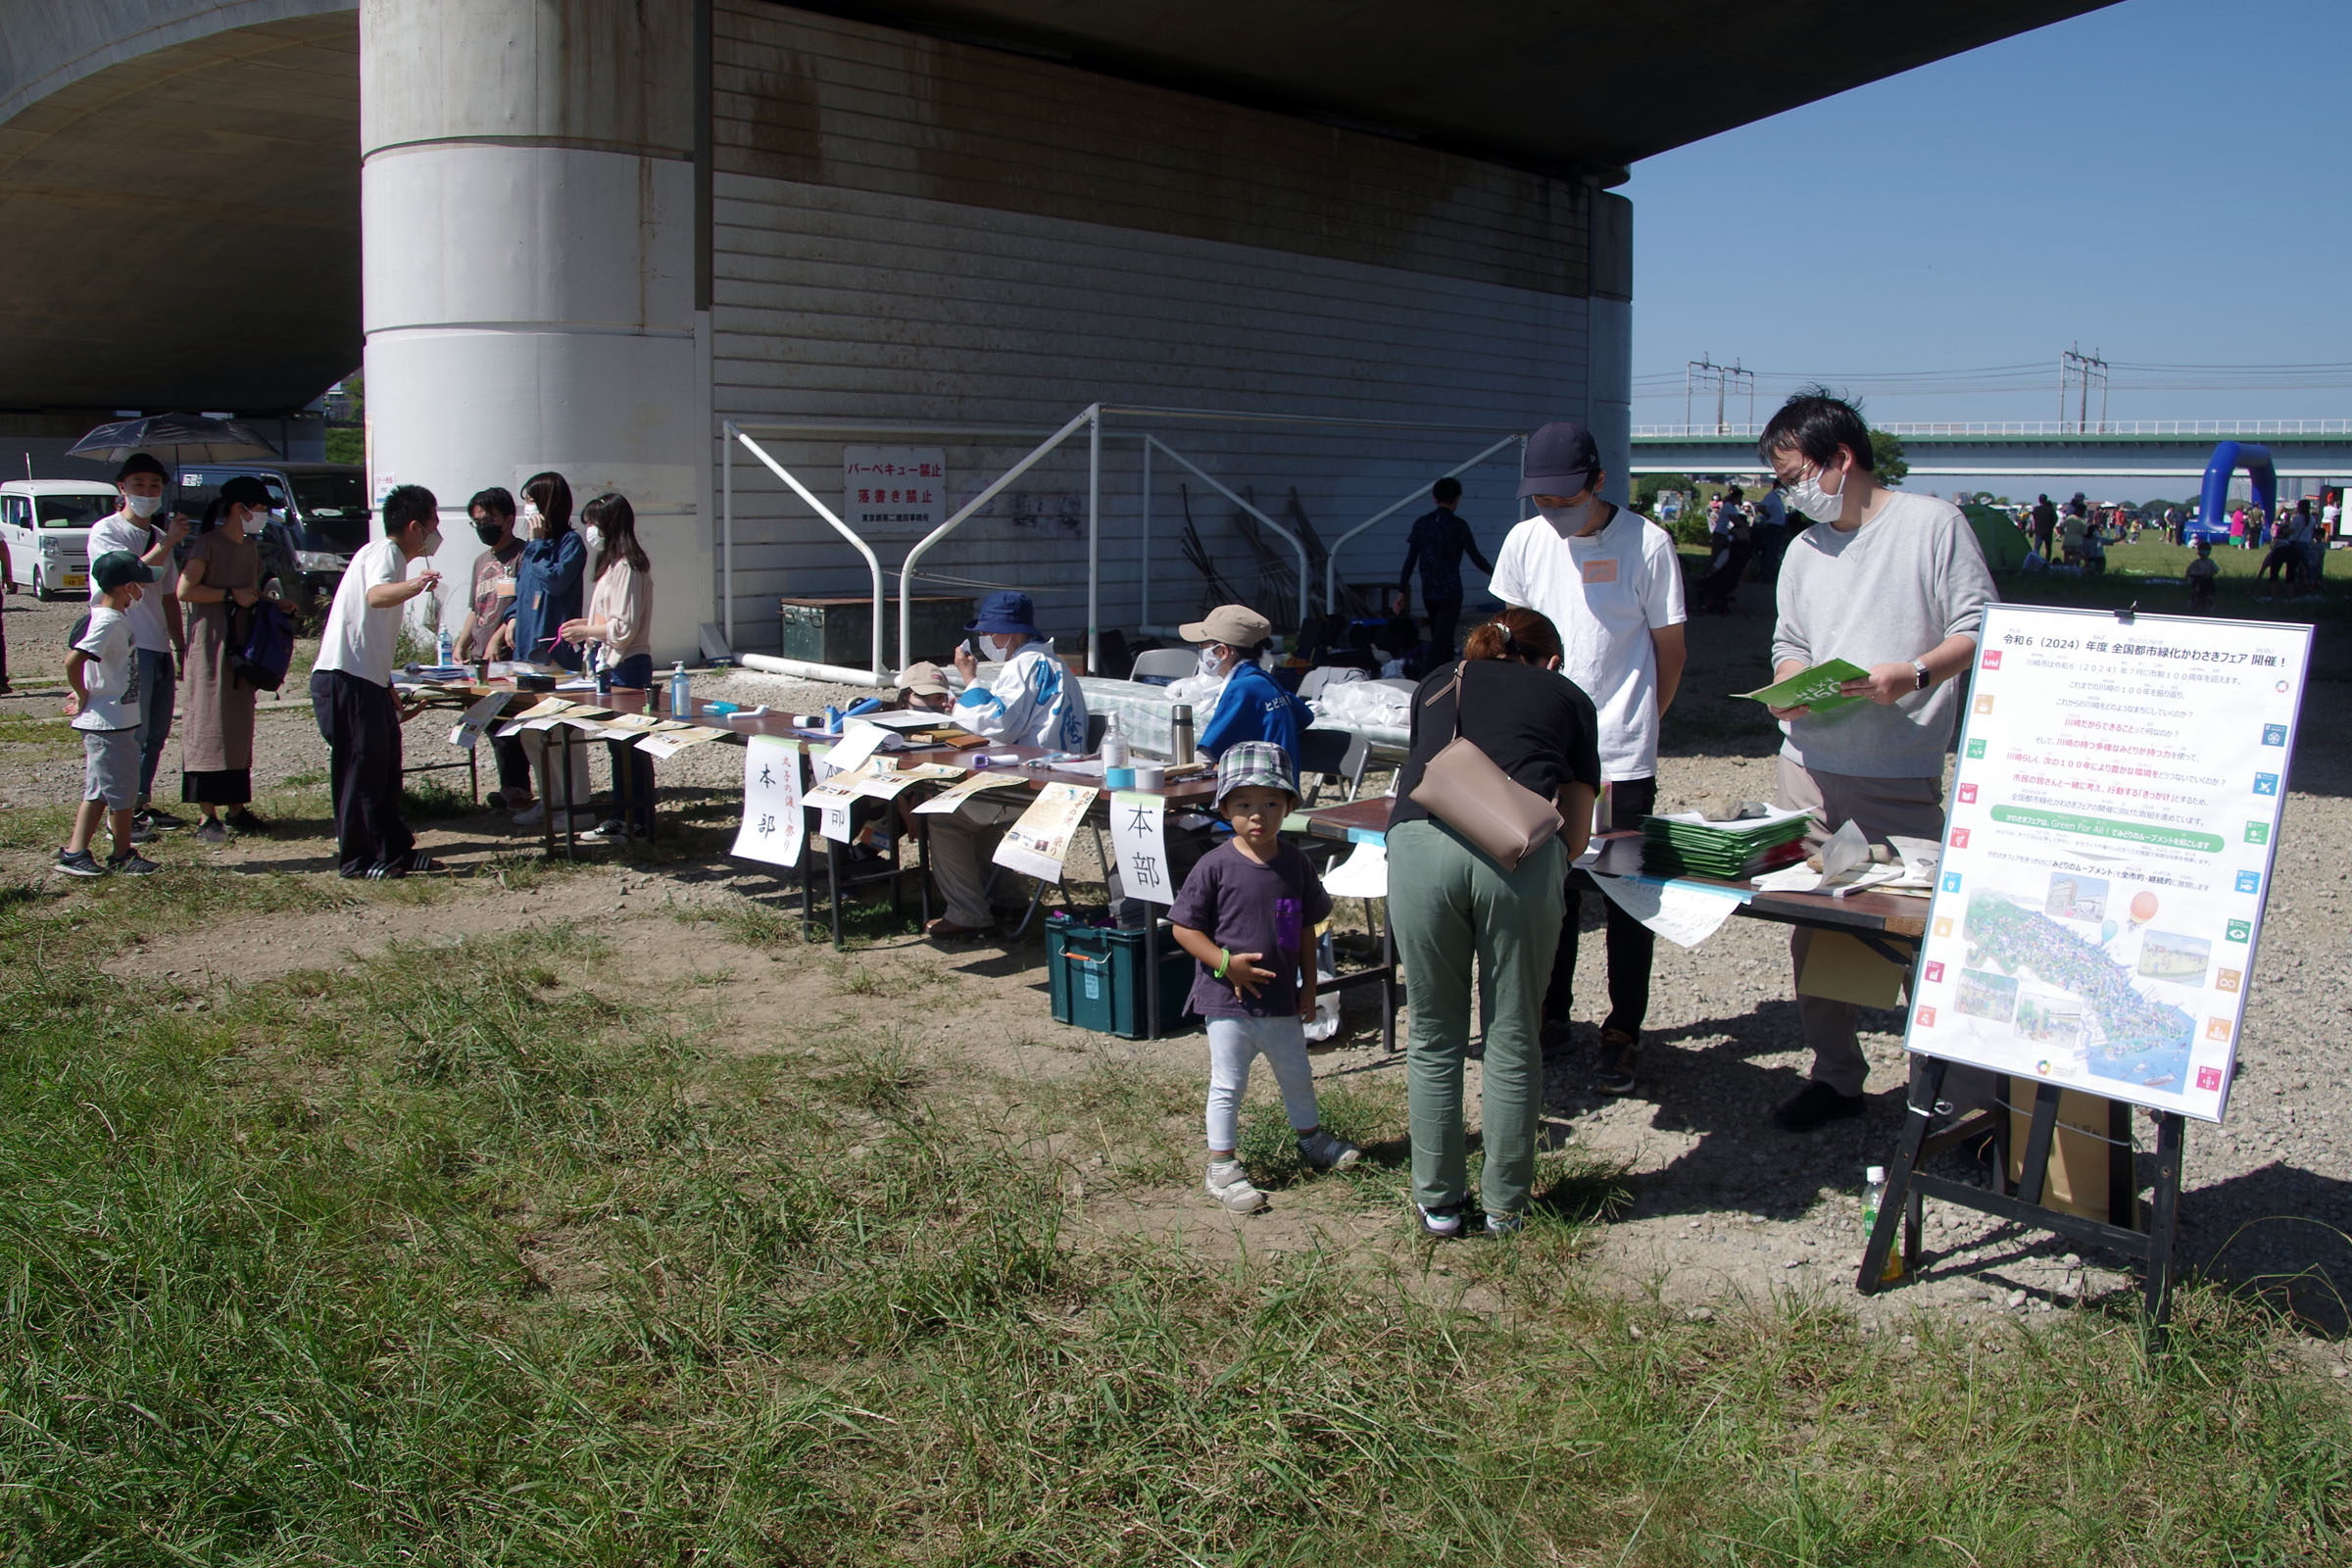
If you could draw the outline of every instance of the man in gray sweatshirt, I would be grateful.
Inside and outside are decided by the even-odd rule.
[[[1792,397],[1766,426],[1758,450],[1788,490],[1788,503],[1816,522],[1790,541],[1781,571],[1772,654],[1776,682],[1832,659],[1843,659],[1869,672],[1844,684],[1844,695],[1868,699],[1819,715],[1805,708],[1774,710],[1786,736],[1779,762],[1779,805],[1812,810],[1816,843],[1850,819],[1876,843],[1891,834],[1940,840],[1943,826],[1942,769],[1962,692],[1952,681],[1971,666],[1984,606],[1998,597],[1973,529],[1957,507],[1928,497],[1899,493],[1878,482],[1868,428],[1855,408],[1817,389]],[[1798,994],[1800,1025],[1816,1055],[1807,1086],[1774,1111],[1779,1126],[1802,1132],[1861,1111],[1867,1066],[1856,1040],[1856,1010],[1851,1004]],[[1812,934],[1799,926],[1790,939],[1796,973],[1803,973]],[[1974,1083],[1955,1081],[1954,1098],[1979,1098]]]

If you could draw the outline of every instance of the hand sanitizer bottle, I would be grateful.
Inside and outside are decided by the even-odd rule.
[[[1101,746],[1101,760],[1105,769],[1122,768],[1129,766],[1127,744],[1121,730],[1118,715],[1113,713],[1107,716]]]

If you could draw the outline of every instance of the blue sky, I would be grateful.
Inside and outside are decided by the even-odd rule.
[[[1757,416],[1766,416],[1798,375],[1823,375],[1859,393],[1878,420],[2054,418],[2059,353],[2075,342],[2112,361],[2111,417],[2348,417],[2352,401],[2352,3],[2342,0],[2126,0],[2121,4],[1947,60],[1642,162],[1623,190],[1636,205],[1635,422],[1681,422],[1684,362],[1704,353],[1759,369]],[[2330,364],[2295,388],[2258,385],[2276,375],[2123,368]],[[1873,376],[2021,366],[1917,393]]]

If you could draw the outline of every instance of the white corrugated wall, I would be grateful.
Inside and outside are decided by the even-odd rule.
[[[843,418],[1054,428],[1091,402],[1169,405],[1519,430],[1565,413],[1623,428],[1623,405],[1588,406],[1594,390],[1624,386],[1624,366],[1591,366],[1592,311],[1583,291],[1589,192],[1576,185],[1003,55],[743,0],[722,0],[715,16],[712,336],[714,413],[740,421]],[[1329,540],[1488,444],[1470,433],[1245,429],[1158,422],[1163,439],[1281,518],[1293,488],[1313,526]],[[1081,437],[925,559],[923,592],[1026,588],[1068,648],[1084,634],[1086,457]],[[863,593],[868,578],[856,554],[756,464],[734,465],[737,648],[773,648],[777,597]],[[1206,588],[1176,547],[1185,497],[1206,545],[1247,599],[1274,594],[1232,524],[1233,508],[1161,457],[1153,461],[1151,620],[1167,623],[1202,609]],[[1140,426],[1114,419],[1104,450],[1102,625],[1132,629],[1144,621]],[[1491,553],[1517,514],[1512,455],[1465,476],[1468,515]],[[1027,442],[888,438],[948,448],[953,498],[968,497],[1026,450]],[[1343,554],[1342,580],[1394,578],[1412,506]],[[766,443],[822,497],[840,495],[840,443],[778,438]],[[910,528],[873,542],[890,567],[920,533]],[[1287,621],[1296,602],[1260,606]]]

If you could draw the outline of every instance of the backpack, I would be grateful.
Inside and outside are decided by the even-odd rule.
[[[295,643],[294,623],[276,604],[264,599],[232,620],[229,662],[234,681],[260,690],[276,691],[281,687],[290,666]],[[239,619],[247,623],[242,637],[235,635]]]

